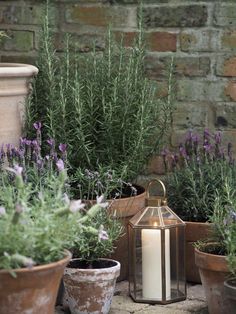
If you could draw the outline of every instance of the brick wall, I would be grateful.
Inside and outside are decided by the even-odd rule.
[[[236,6],[236,0],[185,0],[143,0],[144,6],[144,24],[148,51],[146,61],[147,75],[155,81],[159,88],[159,94],[165,94],[166,66],[173,54],[175,58],[175,71],[177,83],[176,102],[177,109],[174,115],[171,142],[175,146],[181,139],[187,128],[201,129],[205,127],[212,129],[223,129],[225,140],[234,142],[236,148]],[[57,48],[60,52],[62,47],[61,42],[63,33],[68,32],[80,43],[79,48],[81,52],[89,51],[94,40],[98,49],[104,46],[104,32],[108,24],[112,23],[117,35],[124,32],[126,45],[129,46],[137,29],[137,0],[53,0],[54,12],[53,16],[54,20]],[[1,48],[1,61],[32,62],[37,53],[40,23],[40,14],[43,1],[38,0],[12,1],[0,1],[0,29],[6,30],[13,39],[4,41]],[[151,165],[149,170],[154,173],[156,168]]]

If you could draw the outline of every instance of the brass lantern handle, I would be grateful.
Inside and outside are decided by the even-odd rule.
[[[150,181],[147,187],[147,193],[146,191],[147,196],[146,201],[146,205],[154,206],[157,205],[157,206],[166,205],[167,201],[166,196],[166,188],[164,184],[161,180],[157,179],[154,179]],[[150,189],[153,184],[160,184],[163,190],[163,196],[157,196],[159,195],[154,196],[150,196]]]
[[[162,185],[163,191],[163,197],[166,198],[166,188],[164,184],[161,180],[157,179],[154,179],[150,181],[147,187],[147,196],[149,199],[150,195],[150,190],[151,186],[155,183],[160,183],[161,187]]]

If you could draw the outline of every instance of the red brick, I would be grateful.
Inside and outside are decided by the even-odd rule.
[[[226,87],[225,90],[225,95],[230,97],[232,99],[230,100],[236,101],[236,81],[230,81]]]
[[[173,33],[165,32],[151,32],[153,33],[148,33],[146,37],[147,37],[147,49],[149,49],[151,51],[159,51],[163,52],[168,51],[176,51],[177,39],[177,34]]]
[[[236,57],[232,57],[232,58],[225,60],[224,64],[223,73],[224,76],[236,76]]]
[[[136,32],[121,32],[115,31],[117,32],[114,32],[116,40],[119,42],[121,41],[122,35],[123,37],[123,45],[126,47],[132,47],[134,44],[135,39],[138,33]]]

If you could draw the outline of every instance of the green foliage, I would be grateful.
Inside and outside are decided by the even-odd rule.
[[[108,213],[107,208],[102,208],[95,217],[90,217],[84,225],[85,229],[83,231],[80,235],[76,240],[71,250],[74,257],[78,257],[89,262],[91,262],[99,258],[106,257],[113,252],[114,248],[115,241],[120,237],[123,231],[123,228],[119,220],[115,217]],[[91,226],[95,230],[99,230],[99,239],[97,232],[91,232]]]
[[[157,99],[155,86],[145,77],[144,60],[145,54],[141,36],[141,31],[133,48],[129,49],[124,48],[123,40],[117,44],[109,30],[106,36],[106,46],[103,53],[96,53],[95,46],[91,54],[79,54],[75,52],[77,47],[71,49],[71,42],[68,37],[65,42],[65,52],[62,58],[55,53],[52,36],[48,24],[48,14],[46,14],[42,32],[40,54],[38,62],[39,72],[35,82],[33,96],[28,106],[27,115],[28,126],[35,121],[41,121],[45,127],[43,137],[53,137],[57,142],[68,143],[68,159],[73,172],[77,167],[94,171],[101,165],[115,170],[122,180],[129,181],[135,178],[147,160],[160,146],[170,125],[172,106],[172,71],[169,76],[169,94],[167,98]],[[26,124],[27,132],[29,128]]]
[[[184,144],[180,146],[178,155],[169,154],[164,155],[166,164],[171,160],[173,171],[168,174],[167,182],[168,200],[170,207],[183,219],[187,221],[196,221],[203,222],[208,221],[214,211],[216,192],[223,197],[225,192],[223,187],[225,178],[231,180],[233,187],[235,187],[236,169],[232,156],[231,145],[228,146],[228,151],[220,146],[221,138],[221,134],[219,133],[212,135],[206,130],[201,143],[200,137],[191,133],[188,134]]]

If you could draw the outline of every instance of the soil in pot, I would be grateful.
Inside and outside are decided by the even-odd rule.
[[[41,266],[36,266],[31,269],[22,268],[14,270],[16,277],[15,279],[7,270],[0,270],[0,314],[54,314],[55,310],[55,304],[60,281],[65,267],[71,258],[71,254],[68,254],[65,258],[59,261]]]
[[[208,244],[204,249],[205,252],[195,249],[195,257],[196,265],[198,266],[201,279],[204,288],[208,306],[209,314],[218,314],[229,313],[229,302],[227,301],[224,289],[224,282],[229,275],[228,262],[227,264],[226,256],[222,255],[216,255],[217,253],[224,253],[217,249],[217,244]],[[208,253],[209,251],[216,254]]]
[[[115,287],[116,280],[120,272],[120,263],[116,261],[107,259],[100,259],[90,264],[79,259],[74,259],[69,264],[64,273],[65,297],[65,301],[64,306],[68,306],[72,314],[108,314],[109,312]],[[90,268],[95,267],[97,268]]]

